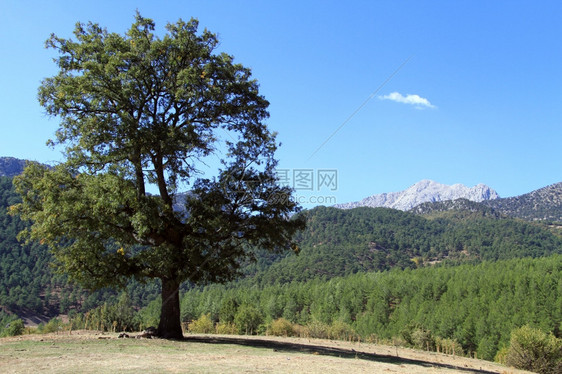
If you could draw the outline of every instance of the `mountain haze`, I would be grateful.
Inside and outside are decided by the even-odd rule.
[[[423,203],[430,202],[435,202],[460,199],[461,198],[476,202],[498,199],[499,195],[491,188],[483,184],[479,184],[473,187],[468,187],[461,184],[447,185],[430,180],[423,180],[402,191],[373,195],[357,202],[338,204],[333,207],[344,209],[349,209],[359,207],[384,207],[407,211]]]

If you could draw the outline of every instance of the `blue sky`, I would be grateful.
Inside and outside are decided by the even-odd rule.
[[[0,100],[1,116],[0,156],[10,156],[47,162],[61,160],[60,151],[47,148],[45,142],[57,129],[57,120],[46,117],[35,96],[41,80],[56,73],[52,51],[43,47],[51,32],[69,38],[76,22],[95,21],[113,32],[123,33],[132,23],[135,9],[154,20],[161,35],[167,22],[198,17],[201,26],[220,35],[221,49],[252,70],[264,96],[271,102],[269,126],[278,133],[282,146],[278,153],[280,168],[288,177],[311,173],[315,184],[303,186],[296,192],[308,208],[311,200],[341,203],[358,200],[376,193],[402,190],[424,178],[447,184],[488,184],[503,197],[518,195],[562,180],[562,137],[562,1],[224,1],[12,1],[0,0],[0,52]],[[327,183],[334,180],[334,169],[337,173],[337,185]]]

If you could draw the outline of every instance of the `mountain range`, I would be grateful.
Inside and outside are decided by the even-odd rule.
[[[457,199],[462,198],[472,201],[479,202],[490,200],[498,199],[499,195],[491,188],[483,184],[479,184],[473,187],[468,187],[461,184],[447,185],[430,180],[423,180],[402,191],[398,192],[384,193],[370,196],[360,201],[335,205],[335,207],[343,209],[350,209],[358,207],[384,207],[407,211],[423,203],[430,202],[437,202]]]

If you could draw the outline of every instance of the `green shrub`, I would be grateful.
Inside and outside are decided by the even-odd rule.
[[[498,349],[496,344],[494,340],[489,336],[485,336],[479,341],[477,349],[477,358],[485,360],[493,360]]]
[[[80,313],[69,313],[69,321],[70,329],[73,330],[85,329],[86,327],[84,314]]]
[[[540,330],[526,325],[518,329],[512,331],[510,345],[506,357],[506,363],[510,366],[543,374],[556,374],[562,372],[562,341],[551,334],[547,334]]]
[[[237,301],[233,298],[226,298],[222,303],[219,312],[219,320],[222,322],[226,322],[233,323],[239,306]]]
[[[11,321],[4,329],[1,336],[5,337],[12,336],[22,335],[25,329],[23,321],[21,319],[18,319]]]
[[[203,314],[199,319],[195,320],[188,324],[188,328],[189,332],[194,333],[201,333],[206,334],[215,332],[214,324],[210,317],[210,314]]]
[[[151,302],[145,307],[136,313],[135,318],[140,331],[148,327],[153,326],[158,326],[160,318],[161,306],[161,298],[157,298]],[[183,319],[184,321],[188,320]]]
[[[293,324],[294,337],[295,336],[302,338],[309,338],[310,336],[310,332],[307,326],[305,326],[297,324]]]
[[[268,333],[275,336],[282,336],[286,337],[295,335],[295,332],[292,323],[284,318],[281,317],[271,322],[268,329]]]
[[[436,350],[437,345],[441,344],[441,339],[436,339],[431,332],[420,325],[416,323],[409,323],[408,325],[404,326],[400,332],[400,337],[404,339],[407,343],[407,345],[411,346],[417,349],[423,350],[432,351]],[[439,340],[439,342],[435,341]]]

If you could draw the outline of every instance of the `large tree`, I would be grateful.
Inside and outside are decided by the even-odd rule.
[[[154,22],[137,14],[134,25],[123,35],[109,32],[93,23],[75,25],[74,40],[51,36],[46,45],[57,51],[58,74],[43,81],[39,89],[39,101],[49,115],[60,118],[60,126],[51,145],[64,148],[65,161],[53,167],[30,164],[15,183],[24,201],[11,210],[33,222],[26,237],[50,245],[61,267],[75,279],[90,288],[124,284],[132,277],[143,279],[158,278],[162,283],[162,306],[158,334],[166,338],[182,337],[178,290],[181,283],[187,280],[194,283],[225,282],[238,275],[242,261],[251,257],[251,248],[264,248],[272,251],[297,250],[290,238],[304,226],[304,221],[289,217],[300,208],[291,198],[292,189],[276,184],[274,154],[278,145],[273,134],[266,125],[268,102],[260,93],[249,69],[235,63],[230,55],[216,52],[217,36],[208,31],[199,32],[196,19],[168,24],[162,39],[154,34]]]

